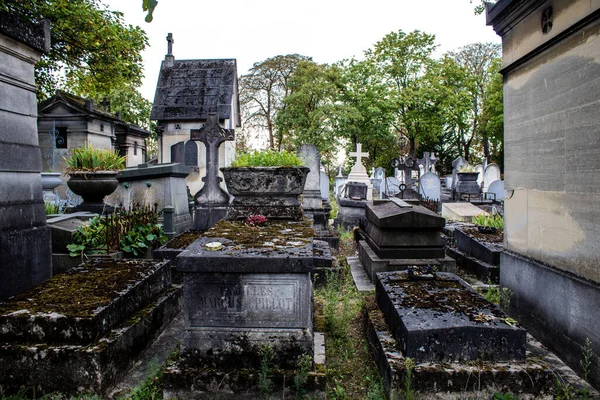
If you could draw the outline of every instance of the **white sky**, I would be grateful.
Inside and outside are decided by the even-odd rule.
[[[253,64],[274,56],[296,53],[312,57],[317,63],[331,63],[353,57],[362,58],[363,51],[371,47],[388,33],[402,29],[407,32],[417,29],[435,35],[439,50],[437,55],[476,42],[501,42],[491,27],[485,26],[485,15],[473,16],[474,5],[468,0],[305,0],[292,2],[284,0],[160,0],[154,14],[154,20],[149,24],[144,21],[145,14],[142,10],[142,0],[101,0],[112,9],[123,12],[127,23],[141,26],[148,34],[150,45],[143,54],[145,73],[141,92],[144,97],[153,100],[160,64],[167,50],[166,34],[172,31],[174,40],[173,53],[176,59],[237,58],[238,75],[245,74]]]

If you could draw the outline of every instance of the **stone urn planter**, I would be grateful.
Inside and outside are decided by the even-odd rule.
[[[104,197],[111,194],[117,188],[118,184],[117,175],[118,171],[97,171],[93,172],[77,171],[70,171],[67,183],[72,192],[82,197],[83,202],[72,211],[87,211],[101,213],[106,210],[103,201]]]
[[[472,195],[479,195],[479,186],[477,182],[479,172],[457,172],[457,177],[456,190],[458,193]]]
[[[62,173],[58,172],[41,172],[41,180],[43,195],[45,201],[52,201],[52,202],[56,200],[56,196],[53,191],[57,187],[61,185],[62,181],[61,177]]]
[[[235,196],[228,217],[237,219],[245,218],[253,214],[260,214],[272,219],[289,219],[298,220],[303,217],[301,202],[298,197],[303,191],[309,169],[305,167],[231,167],[227,168],[221,168],[229,193]]]

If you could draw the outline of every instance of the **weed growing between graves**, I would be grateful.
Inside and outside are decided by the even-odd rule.
[[[367,339],[364,332],[363,299],[361,295],[354,286],[348,265],[344,257],[354,253],[352,238],[341,238],[340,245],[340,269],[338,273],[333,272],[328,275],[324,286],[315,291],[315,330],[325,332],[326,348],[327,399],[385,399],[383,384],[369,352]]]
[[[268,400],[273,390],[273,383],[272,379],[273,375],[273,362],[275,354],[272,346],[268,345],[263,345],[259,351],[260,359],[260,369],[259,374],[258,385],[259,391],[264,398]]]
[[[303,354],[305,355],[300,356],[297,366],[296,374],[294,377],[294,387],[296,395],[296,399],[301,399],[306,393],[305,385],[308,379],[308,375],[312,368],[313,360],[309,355]]]
[[[489,287],[487,291],[483,295],[485,299],[495,304],[498,304],[503,311],[507,312],[509,309],[511,299],[513,295],[512,291],[506,287],[502,288],[496,285],[491,285],[491,281],[488,281]]]
[[[405,371],[404,374],[404,387],[402,391],[402,395],[404,400],[414,400],[415,396],[412,383],[413,371],[415,366],[414,362],[411,358],[407,357],[404,362]]]

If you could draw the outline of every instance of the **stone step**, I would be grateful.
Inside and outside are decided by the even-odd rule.
[[[458,267],[466,272],[474,275],[483,282],[490,282],[494,284],[499,284],[499,279],[500,267],[498,266],[488,264],[476,258],[467,255],[454,247],[446,247],[446,254],[455,260]]]
[[[418,398],[431,398],[444,392],[444,398],[491,398],[494,393],[519,393],[519,398],[525,394],[536,397],[551,392],[559,378],[578,388],[585,387],[594,396],[596,392],[554,355],[548,351],[530,335],[526,337],[526,355],[524,361],[499,362],[481,361],[464,363],[450,362],[439,363],[433,362],[415,362],[412,371],[412,387]],[[399,398],[405,388],[407,359],[399,349],[381,311],[375,308],[365,309],[364,314],[366,321],[367,337],[378,369],[383,379],[388,398]],[[457,397],[451,396],[454,392]]]
[[[36,396],[52,392],[71,393],[92,391],[98,394],[104,393],[131,367],[137,355],[155,339],[169,322],[180,312],[182,305],[182,287],[172,287],[143,309],[129,316],[125,322],[117,326],[89,345],[8,344],[0,344],[0,393],[7,394],[30,390],[35,391]]]
[[[509,322],[503,312],[495,305],[486,300],[455,275],[448,273],[438,273],[434,280],[411,280],[407,272],[377,273],[376,292],[377,303],[390,327],[394,338],[405,356],[420,362],[492,361],[507,361],[522,360],[525,355],[525,343],[526,331]]]
[[[56,276],[45,282],[0,304],[0,343],[36,343],[81,345],[90,344],[114,327],[128,318],[131,314],[144,307],[171,286],[170,269],[165,261],[137,260],[121,260],[117,263],[110,261],[93,262]]]

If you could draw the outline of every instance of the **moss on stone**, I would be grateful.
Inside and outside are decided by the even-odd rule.
[[[94,315],[97,309],[106,306],[112,301],[120,296],[123,291],[143,277],[158,262],[147,260],[110,260],[90,263],[81,268],[77,268],[66,273],[57,275],[45,282],[29,290],[0,303],[0,316],[24,310],[29,311],[22,313],[24,317],[39,313],[64,315],[70,317],[88,317]]]

